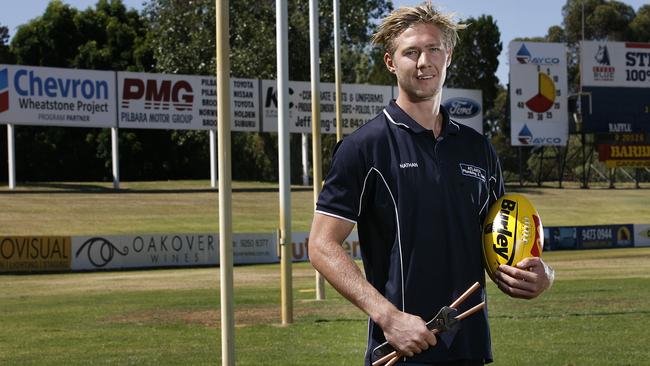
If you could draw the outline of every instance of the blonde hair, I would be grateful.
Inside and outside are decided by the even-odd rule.
[[[442,33],[445,46],[452,51],[458,41],[458,30],[465,29],[467,25],[458,23],[454,19],[455,13],[444,14],[438,11],[429,0],[417,6],[413,7],[401,7],[383,19],[372,39],[373,44],[378,45],[383,45],[387,53],[393,55],[397,47],[393,41],[403,32],[410,27],[416,24],[431,24],[437,26]]]

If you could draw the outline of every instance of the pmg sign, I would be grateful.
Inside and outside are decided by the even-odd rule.
[[[202,89],[202,76],[118,72],[118,122],[120,128],[167,129],[209,129],[214,127],[203,123],[202,108],[199,102]]]
[[[116,86],[113,72],[88,70],[50,68],[13,65],[0,65],[0,123],[9,123],[27,125],[58,126],[69,127],[96,127],[100,128],[116,126],[116,107],[114,98]]]
[[[122,90],[122,107],[128,108],[131,101],[140,101],[144,99],[145,110],[169,110],[173,108],[178,111],[184,111],[191,110],[194,99],[194,93],[191,84],[185,80],[181,80],[174,82],[170,80],[147,79],[146,81],[139,78],[125,78]]]

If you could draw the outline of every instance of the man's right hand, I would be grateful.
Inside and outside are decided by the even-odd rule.
[[[407,357],[411,357],[437,344],[436,336],[426,327],[426,323],[419,317],[395,309],[395,310],[385,317],[379,324],[383,331],[386,339],[398,352]]]

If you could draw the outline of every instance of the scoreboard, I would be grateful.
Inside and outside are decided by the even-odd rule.
[[[650,43],[627,42],[583,41],[581,45],[581,81],[583,93],[581,97],[583,124],[583,131],[589,133],[650,133]]]

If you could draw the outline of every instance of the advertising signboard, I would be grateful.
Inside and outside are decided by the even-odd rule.
[[[216,129],[217,119],[216,90],[216,78],[207,76],[118,72],[118,84],[119,128],[202,130]],[[259,84],[256,80],[246,79],[231,79],[231,130],[236,131],[259,131]]]
[[[568,138],[568,98],[566,50],[564,44],[554,43],[520,42],[514,41],[509,44],[510,80],[511,141],[512,146],[566,145]]]
[[[483,121],[482,94],[482,90],[466,89],[443,88],[442,104],[450,114],[450,118],[472,128],[483,135]]]
[[[597,226],[581,226],[577,227],[577,248],[579,249],[612,248],[621,247],[632,247],[634,244],[633,229],[633,225],[601,225]]]
[[[550,227],[544,226],[544,237],[545,241],[544,246],[544,250],[554,250],[573,249],[577,249],[577,227]]]
[[[638,247],[645,247],[650,246],[650,224],[634,224],[634,245]]]
[[[627,166],[632,167],[637,167],[650,166],[650,145],[620,145],[598,144],[598,155],[599,161],[604,161],[609,168],[623,167]]]
[[[264,233],[257,234],[253,233],[246,234],[244,233],[233,234],[233,262],[236,264],[248,264],[271,263],[276,263],[280,260],[277,253],[276,240],[276,236],[272,234]]]
[[[584,41],[580,43],[581,79],[583,94],[581,99],[582,103],[583,131],[590,133],[627,133],[650,132],[650,43],[591,41]]]
[[[376,116],[389,102],[392,96],[390,86],[355,84],[342,84],[342,125],[344,134],[349,134]],[[311,133],[311,86],[309,82],[289,81],[289,132],[294,133]],[[320,83],[321,133],[336,134],[336,99],[334,83]],[[263,108],[263,132],[277,132],[277,84],[275,80],[262,80]]]
[[[103,71],[51,68],[14,65],[0,65],[0,123],[10,123],[18,125],[27,125],[104,128],[116,126],[115,83],[115,73],[110,71]]]
[[[47,236],[16,236],[14,237],[0,237],[0,273],[5,272],[26,272],[59,271],[67,271],[71,269],[71,237]]]
[[[72,237],[72,270],[91,270],[129,268],[164,267],[213,265],[218,263],[218,242],[216,234],[158,234],[154,235]]]

